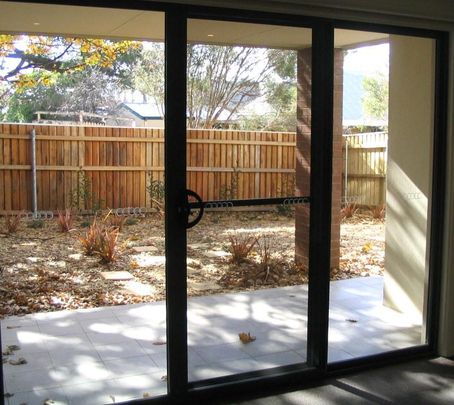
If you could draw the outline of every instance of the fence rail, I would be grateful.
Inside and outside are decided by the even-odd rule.
[[[357,203],[359,205],[366,205],[377,206],[385,204],[386,188],[387,146],[388,138],[386,133],[381,132],[379,133],[368,133],[362,134],[344,135],[344,143],[343,156],[344,160],[343,181],[343,196],[345,201]]]
[[[164,130],[155,128],[139,128],[17,124],[2,123],[0,127],[0,212],[31,210],[31,148],[30,133],[35,127],[36,135],[37,202],[39,210],[56,210],[74,205],[75,195],[80,206],[82,196],[84,208],[91,208],[99,204],[110,208],[129,207],[151,207],[151,199],[146,188],[153,182],[164,182]],[[190,129],[187,133],[188,188],[195,190],[203,199],[246,198],[269,198],[293,194],[295,182],[295,133]],[[352,197],[362,192],[362,204],[383,204],[386,147],[363,137],[363,142],[347,139],[347,194]]]

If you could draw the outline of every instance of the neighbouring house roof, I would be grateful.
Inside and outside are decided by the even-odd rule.
[[[165,118],[163,116],[156,105],[152,103],[122,103],[121,106],[127,110],[140,119],[145,120],[160,120]]]

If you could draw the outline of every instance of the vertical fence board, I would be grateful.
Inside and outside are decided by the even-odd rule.
[[[93,199],[85,209],[101,201],[105,207],[113,208],[133,206],[150,207],[152,202],[146,188],[151,180],[164,181],[164,129],[88,126],[29,125],[1,123],[0,128],[0,212],[16,210],[31,210],[30,132],[36,127],[37,140],[36,145],[37,169],[38,210],[62,209],[74,205],[74,197],[83,192],[80,188],[83,177],[89,180]],[[188,187],[199,193],[204,200],[231,198],[260,198],[293,195],[295,185],[295,134],[252,131],[189,129],[187,136]],[[385,182],[387,133],[347,135],[344,142],[348,147],[348,159],[345,163],[345,147],[343,160],[347,167],[347,200],[363,205],[384,205],[386,186]]]

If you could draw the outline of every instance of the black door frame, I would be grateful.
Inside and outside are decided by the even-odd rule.
[[[327,362],[330,255],[332,174],[333,86],[334,62],[334,31],[330,23],[314,23],[299,19],[298,24],[279,24],[269,17],[249,22],[279,25],[292,25],[312,29],[312,133],[318,135],[311,138],[311,205],[309,257],[308,326],[308,352],[307,363],[297,364],[255,372],[242,373],[225,377],[187,383],[187,334],[182,325],[187,328],[186,312],[187,308],[186,277],[186,225],[184,218],[187,214],[185,208],[186,151],[185,144],[186,136],[185,132],[186,111],[183,99],[186,99],[186,63],[182,64],[181,54],[186,55],[186,35],[187,19],[213,19],[212,15],[207,15],[192,11],[180,11],[173,16],[167,12],[166,27],[167,77],[168,83],[166,98],[167,102],[166,127],[168,134],[166,150],[166,170],[173,172],[170,178],[166,171],[166,184],[167,194],[166,207],[168,218],[166,239],[169,246],[168,257],[167,276],[169,288],[167,292],[167,309],[174,312],[168,316],[169,320],[178,319],[178,336],[172,336],[168,328],[168,381],[169,397],[177,400],[188,393],[182,388],[185,384],[190,392],[198,393],[208,387],[214,387],[224,384],[238,383],[242,381],[258,381],[265,376],[274,377],[279,374],[286,378],[296,372],[306,376],[310,373],[321,374],[326,370]],[[177,276],[185,278],[184,282],[179,278],[177,285],[168,281]],[[169,67],[170,63],[178,60],[178,65],[173,68]],[[179,142],[178,148],[174,148],[174,142]],[[172,369],[176,374],[172,375]]]
[[[448,35],[442,32],[375,24],[290,16],[253,12],[194,7],[185,7],[176,11],[179,16],[184,15],[188,19],[204,19],[311,28],[313,33],[312,102],[311,184],[310,256],[308,311],[308,351],[307,364],[294,364],[261,371],[244,373],[188,383],[186,393],[182,393],[185,399],[215,398],[233,392],[252,392],[284,386],[301,385],[301,381],[309,382],[322,376],[327,376],[353,369],[370,368],[370,364],[378,365],[435,353],[438,334],[438,322],[443,224],[446,157],[447,87],[448,69],[447,65]],[[433,181],[430,230],[431,237],[429,279],[429,303],[427,325],[427,343],[411,347],[335,363],[327,364],[329,314],[329,264],[331,221],[332,166],[334,44],[334,32],[336,28],[433,38],[437,43],[435,97],[435,117],[433,147]],[[178,377],[187,382],[187,365],[179,370],[186,375]],[[180,48],[187,39],[180,34]],[[169,384],[169,397],[178,400],[172,394],[172,388]],[[185,111],[179,110],[181,119],[186,119]],[[180,295],[175,301],[184,300]],[[172,298],[169,290],[168,300]],[[183,268],[178,273],[183,274]],[[182,139],[181,133],[177,138]]]
[[[99,0],[83,1],[66,1],[18,0],[24,2],[164,11],[166,15],[166,116],[165,120],[166,210],[166,253],[168,392],[166,396],[137,400],[130,403],[186,403],[192,399],[202,401],[234,394],[300,387],[320,378],[346,372],[350,369],[363,369],[415,357],[435,354],[439,326],[440,289],[446,180],[447,122],[449,36],[447,32],[389,25],[253,11],[194,6],[187,6],[136,0],[127,3],[118,1],[104,2]],[[198,18],[305,27],[313,30],[313,68],[312,133],[317,134],[312,140],[311,221],[309,301],[308,365],[298,364],[219,378],[188,384],[187,348],[186,245],[186,213],[181,208],[185,205],[186,166],[186,27],[188,18]],[[435,112],[434,123],[432,194],[430,234],[429,294],[427,328],[427,344],[327,365],[327,344],[329,297],[329,253],[331,198],[332,157],[333,41],[335,28],[352,29],[426,37],[436,40]],[[0,394],[3,399],[3,383]]]

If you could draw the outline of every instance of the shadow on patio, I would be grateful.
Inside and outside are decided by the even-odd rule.
[[[8,400],[10,405],[24,403],[41,405],[46,397],[65,404],[98,404],[164,394],[166,389],[165,302],[107,307],[85,310],[42,313],[4,319],[1,323],[4,351],[12,344],[21,347],[7,358],[12,359],[24,358],[28,363],[18,366],[3,364],[5,391],[13,395]],[[303,285],[254,291],[190,298],[188,316],[189,380],[196,380],[302,362],[306,360],[307,285]],[[383,278],[378,276],[331,282],[331,297],[329,343],[329,361],[337,361],[420,344],[421,326],[418,321],[383,306]],[[243,344],[238,339],[238,332],[249,332],[257,338],[253,343]]]

